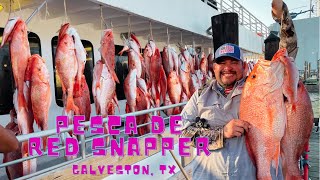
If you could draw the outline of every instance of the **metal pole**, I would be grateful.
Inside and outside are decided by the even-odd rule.
[[[310,9],[311,9],[312,9],[312,0],[310,0]],[[311,10],[310,11],[309,16],[310,19],[311,17],[311,12],[312,14]]]
[[[87,158],[86,157],[86,150],[85,143],[86,145],[85,139],[85,135],[83,134],[84,135],[80,135],[81,147],[81,154],[83,159]],[[84,128],[81,129],[84,130]]]
[[[234,0],[232,0],[232,12],[235,12],[234,4]]]
[[[45,0],[40,6],[33,11],[33,12],[28,18],[25,22],[27,25],[29,23],[34,16],[35,15],[37,14],[44,5],[46,2]]]
[[[173,153],[173,151],[171,150],[169,150],[170,153],[173,158],[177,164],[182,173],[187,180],[191,180],[190,179],[187,174],[183,167],[176,157]],[[154,110],[153,115],[157,115],[157,111],[155,111]],[[157,135],[161,138],[162,138],[164,137],[160,134]]]

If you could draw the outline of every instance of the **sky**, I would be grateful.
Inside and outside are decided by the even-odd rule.
[[[275,22],[272,18],[271,13],[271,4],[272,0],[236,0],[241,4],[250,12],[266,25],[268,26]],[[310,0],[287,0],[285,1],[284,1],[287,5],[291,13],[292,12],[298,12],[308,10],[310,9]],[[298,15],[296,19],[308,18],[309,16],[309,12],[307,13]]]

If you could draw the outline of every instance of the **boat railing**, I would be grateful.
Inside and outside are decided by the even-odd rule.
[[[102,138],[108,136],[112,136],[109,134],[102,135],[98,135],[86,137],[84,134],[79,136],[80,157],[75,159],[64,162],[36,172],[19,178],[17,179],[29,179],[33,177],[41,175],[48,172],[65,166],[77,162],[82,161],[89,157],[93,156],[93,152],[86,153],[86,143],[92,142],[93,138]],[[174,104],[166,106],[161,106],[161,107],[144,110],[130,113],[124,114],[119,115],[124,123],[126,116],[137,116],[147,114],[157,115],[159,111],[170,109],[177,107],[180,107],[186,105],[186,101],[182,103]],[[57,135],[57,129],[51,129],[49,130],[41,131],[28,134],[22,135],[17,136],[17,138],[20,143],[28,141],[31,137],[46,137],[50,136]],[[30,156],[1,164],[0,165],[0,169],[9,166],[29,160],[47,155],[48,151],[42,153],[42,155]],[[69,125],[68,128],[61,129],[60,133],[64,133],[74,129],[74,125]],[[65,145],[61,145],[57,150],[53,150],[53,152],[63,151],[66,147]],[[90,127],[90,122],[89,121],[81,123],[84,127]],[[137,128],[149,125],[152,122],[148,122],[143,124],[137,125]],[[108,118],[104,118],[102,122],[107,124]],[[137,138],[142,138],[151,134],[150,133],[139,137]],[[119,131],[124,133],[124,128]],[[110,146],[105,148],[110,150]],[[166,117],[165,120],[170,117]]]
[[[221,13],[230,12],[234,12],[238,14],[239,18],[239,24],[245,27],[249,30],[256,33],[260,36],[267,37],[269,33],[269,28],[256,17],[251,13],[236,0],[219,0],[221,1],[215,0],[200,0],[202,1],[213,8],[217,10]]]

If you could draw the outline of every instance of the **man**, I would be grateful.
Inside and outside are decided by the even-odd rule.
[[[215,54],[216,59],[213,67],[216,79],[208,83],[203,87],[194,93],[181,113],[184,124],[183,136],[189,137],[204,136],[208,137],[211,143],[209,149],[212,153],[208,156],[202,154],[193,160],[193,179],[255,179],[255,168],[249,157],[244,140],[244,134],[251,126],[245,121],[238,119],[238,115],[241,93],[245,80],[244,76],[246,65],[243,61],[242,53],[239,47],[233,44],[227,43],[218,48]],[[202,128],[199,122],[203,124],[208,124],[209,128]]]
[[[19,148],[19,143],[15,135],[12,131],[6,129],[0,125],[0,153],[6,153],[10,152],[15,151]]]
[[[199,136],[205,136],[209,138],[210,145],[209,149],[211,153],[208,157],[204,153],[199,156],[196,156],[192,162],[193,170],[193,179],[256,179],[256,170],[248,154],[244,140],[244,133],[250,128],[250,124],[243,120],[238,119],[239,108],[242,89],[246,78],[245,73],[246,65],[243,61],[242,53],[239,47],[233,44],[227,43],[218,48],[215,54],[216,59],[213,68],[216,79],[206,83],[205,85],[195,92],[181,113],[183,121],[183,128],[182,135],[186,137],[191,137],[193,142]],[[273,0],[272,5],[272,11],[274,18],[283,23],[281,27],[281,40],[280,47],[287,47],[290,56],[295,56],[297,50],[296,36],[294,32],[294,28],[286,5],[280,0]],[[272,179],[283,179],[280,165],[277,173],[271,166],[271,171]]]

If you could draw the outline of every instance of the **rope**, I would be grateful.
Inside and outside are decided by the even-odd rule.
[[[195,45],[194,34],[192,32],[192,48],[195,49]]]
[[[169,45],[170,36],[169,33],[168,26],[167,28],[167,45]]]
[[[8,21],[9,21],[12,11],[12,0],[10,0],[9,7],[10,5],[9,12]]]
[[[182,39],[182,29],[180,32],[180,40],[181,46],[183,44]]]
[[[45,16],[45,20],[47,20],[47,16],[51,16],[50,15],[48,11],[48,4],[47,0],[46,1],[46,8],[45,12],[46,10]]]
[[[131,33],[131,23],[130,14],[128,14],[128,39],[130,37]]]
[[[18,4],[20,12],[21,12],[21,6],[19,0],[18,0]]]
[[[65,23],[68,22],[67,10],[66,5],[66,0],[64,0],[64,4],[65,18]]]
[[[150,37],[152,41],[153,40],[152,27],[151,21],[149,21]]]

